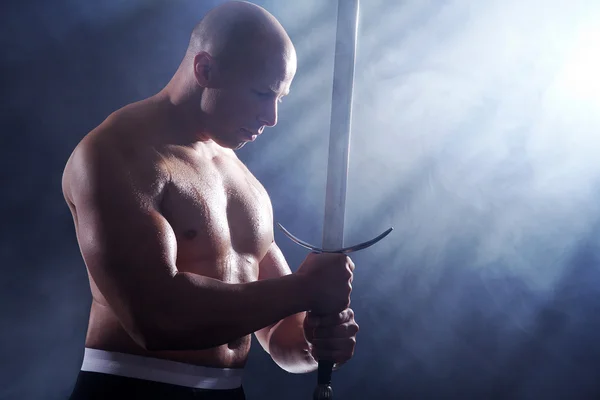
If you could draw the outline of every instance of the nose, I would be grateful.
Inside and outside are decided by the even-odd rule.
[[[272,102],[266,102],[259,117],[259,121],[264,125],[269,127],[273,127],[277,124],[278,120],[278,101]]]

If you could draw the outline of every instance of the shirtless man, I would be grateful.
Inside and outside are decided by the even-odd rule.
[[[233,152],[277,123],[277,103],[288,93],[296,68],[295,49],[279,21],[261,7],[243,2],[229,2],[211,10],[193,30],[188,50],[174,77],[160,93],[116,111],[80,141],[67,163],[63,179],[63,193],[72,212],[81,252],[86,265],[93,297],[86,340],[84,360],[71,399],[109,399],[132,398],[154,399],[219,398],[244,399],[240,375],[248,357],[252,333],[280,367],[295,374],[315,371],[319,357],[341,364],[352,358],[358,326],[349,307],[353,264],[347,256],[310,254],[293,274],[274,240],[272,206],[265,190]]]

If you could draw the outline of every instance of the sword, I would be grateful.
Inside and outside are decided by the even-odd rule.
[[[373,239],[350,247],[344,247],[344,231],[345,207],[349,158],[353,87],[355,66],[359,8],[359,0],[338,0],[337,26],[335,51],[330,129],[328,162],[323,237],[321,247],[314,246],[297,238],[280,224],[278,225],[285,235],[297,244],[317,253],[342,253],[346,254],[369,247],[381,240],[393,230],[392,227]],[[318,360],[318,381],[313,396],[314,400],[332,399],[331,379],[334,362],[329,360]]]

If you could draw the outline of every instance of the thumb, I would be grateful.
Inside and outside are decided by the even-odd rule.
[[[311,342],[314,338],[314,334],[315,328],[314,323],[311,322],[312,318],[310,311],[307,311],[303,323],[303,327],[305,339],[309,342]]]

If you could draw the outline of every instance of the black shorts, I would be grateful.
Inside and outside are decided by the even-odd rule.
[[[167,400],[191,400],[195,399],[218,400],[245,400],[243,388],[217,390],[211,389],[200,389],[140,379],[95,372],[80,371],[74,388],[69,400]]]

